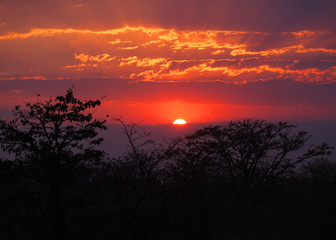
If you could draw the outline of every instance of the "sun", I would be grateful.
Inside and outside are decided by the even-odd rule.
[[[177,119],[172,123],[175,125],[184,125],[188,123],[183,119]]]

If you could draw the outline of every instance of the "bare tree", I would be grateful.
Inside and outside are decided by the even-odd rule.
[[[128,225],[133,239],[150,239],[160,232],[163,226],[161,222],[164,217],[164,212],[167,213],[167,199],[161,197],[165,190],[165,168],[166,164],[180,140],[176,139],[171,142],[166,146],[158,145],[154,142],[149,133],[137,133],[137,124],[127,124],[118,118],[117,121],[121,124],[123,132],[128,140],[129,148],[119,159],[114,159],[112,168],[115,188],[115,194],[117,202]]]

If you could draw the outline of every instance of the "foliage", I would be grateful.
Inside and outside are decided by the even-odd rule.
[[[84,101],[77,99],[74,95],[73,89],[69,89],[64,96],[58,96],[45,102],[27,103],[24,110],[19,106],[15,106],[14,119],[9,121],[0,120],[0,143],[3,150],[11,154],[15,154],[15,163],[13,173],[19,169],[15,166],[24,166],[26,172],[23,178],[18,184],[21,188],[25,186],[22,196],[38,222],[48,222],[53,230],[54,239],[64,239],[68,237],[68,226],[66,220],[66,210],[71,202],[74,184],[99,162],[105,152],[93,148],[104,140],[98,137],[98,129],[105,130],[105,120],[96,120],[88,110],[97,107],[102,103],[98,100],[94,101]],[[28,223],[26,217],[24,217],[26,224]]]
[[[174,168],[176,175],[182,177],[182,181],[192,182],[198,186],[197,192],[203,191],[203,201],[207,201],[207,191],[210,187],[220,183],[227,196],[222,200],[237,204],[239,211],[230,217],[230,222],[235,222],[234,226],[239,226],[242,239],[251,230],[261,212],[259,208],[263,206],[271,196],[275,185],[282,184],[290,179],[294,171],[304,162],[315,157],[329,154],[330,147],[326,144],[315,146],[306,146],[310,136],[305,132],[295,130],[296,126],[284,122],[274,123],[257,120],[245,119],[247,120],[230,122],[224,125],[210,126],[199,130],[187,136],[177,155]]]
[[[92,114],[87,112],[88,109],[95,108],[101,104],[100,100],[92,101],[82,101],[74,97],[73,89],[69,89],[65,96],[58,96],[45,102],[29,103],[26,104],[26,109],[22,110],[20,106],[15,106],[15,118],[10,121],[0,120],[0,127],[1,135],[0,139],[2,148],[7,152],[16,154],[17,157],[27,154],[38,154],[45,153],[60,154],[65,152],[70,153],[74,153],[77,151],[82,151],[89,150],[91,146],[98,145],[102,142],[103,138],[97,138],[97,129],[106,129],[104,124],[105,120],[101,121],[93,118]],[[83,143],[84,139],[86,142],[86,147]]]
[[[309,147],[307,151],[300,155],[291,154],[307,147],[307,143],[310,138],[307,132],[301,131],[295,131],[296,126],[285,122],[271,123],[259,120],[252,120],[248,119],[243,121],[230,122],[225,125],[211,126],[197,131],[193,134],[187,136],[186,146],[200,151],[208,157],[212,159],[220,167],[223,177],[229,177],[233,179],[238,179],[242,182],[250,182],[254,184],[265,183],[271,183],[275,181],[280,177],[285,175],[299,164],[310,158],[322,155],[329,154],[329,146],[325,144]]]

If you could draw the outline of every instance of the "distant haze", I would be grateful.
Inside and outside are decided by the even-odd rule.
[[[164,145],[168,143],[173,139],[177,137],[182,137],[206,126],[222,124],[220,123],[208,123],[204,124],[189,124],[182,126],[176,126],[171,124],[151,125],[139,125],[135,128],[138,134],[146,133],[150,133],[153,140],[158,144]],[[293,124],[298,125],[297,130],[307,131],[312,137],[309,144],[317,144],[325,142],[336,148],[336,121],[331,121],[327,122],[293,122]],[[104,142],[98,147],[104,150],[112,157],[116,157],[120,156],[129,149],[129,143],[125,134],[122,133],[123,130],[121,124],[108,124],[108,130],[100,132],[100,136],[104,138]],[[0,151],[0,157],[9,157],[1,149]],[[336,149],[334,149],[331,158],[336,160]]]
[[[184,136],[204,127],[205,126],[214,125],[218,125],[222,123],[208,123],[206,124],[189,124],[182,126],[177,126],[165,124],[163,125],[140,125],[136,127],[137,131],[139,134],[144,132],[151,133],[152,138],[158,143],[163,143],[168,142],[175,137]],[[336,121],[330,121],[328,122],[293,122],[293,124],[298,125],[297,130],[307,131],[312,137],[309,143],[312,144],[317,144],[321,143],[326,142],[331,146],[336,147]],[[118,156],[122,154],[127,148],[128,143],[127,138],[122,132],[122,128],[121,125],[116,124],[108,125],[108,130],[102,133],[105,140],[101,146],[104,149],[112,156]],[[336,150],[334,150],[332,157],[336,159]]]

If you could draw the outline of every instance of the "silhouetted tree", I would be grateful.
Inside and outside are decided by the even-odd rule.
[[[302,209],[302,212],[306,211],[306,213],[301,215],[302,219],[301,221],[307,223],[306,230],[305,230],[311,238],[329,239],[327,237],[336,234],[336,224],[334,220],[336,213],[336,163],[326,158],[321,158],[308,162],[301,168],[300,177],[301,188],[300,192],[305,198],[302,205],[297,207]]]
[[[314,182],[319,185],[320,184],[321,184],[320,188],[321,187],[326,184],[336,184],[336,163],[331,161],[326,158],[318,158],[313,161],[307,162],[303,167],[302,165],[301,173],[303,177],[310,181]]]
[[[153,239],[162,232],[162,228],[166,225],[162,223],[166,218],[165,214],[169,213],[168,208],[167,194],[165,172],[166,162],[172,154],[180,139],[174,140],[166,146],[156,145],[148,133],[138,134],[136,130],[137,124],[127,124],[119,119],[124,133],[128,140],[129,146],[128,150],[119,158],[113,160],[112,171],[116,201],[122,212],[122,216],[127,223],[131,239]]]
[[[77,99],[74,95],[73,89],[70,88],[64,96],[58,96],[45,101],[39,101],[35,103],[27,103],[24,110],[19,106],[15,106],[14,119],[9,121],[0,120],[0,144],[4,151],[15,155],[15,161],[26,166],[26,169],[29,173],[27,177],[35,184],[34,188],[45,188],[46,195],[47,207],[39,206],[42,215],[45,216],[45,221],[49,220],[53,230],[55,239],[64,239],[68,237],[68,227],[66,221],[65,209],[70,200],[65,198],[66,189],[70,189],[74,181],[79,175],[83,174],[98,162],[103,155],[103,151],[97,150],[93,148],[104,140],[97,137],[99,129],[105,130],[105,120],[98,120],[94,118],[89,110],[95,108],[101,104],[100,100],[94,100],[84,101]]]
[[[182,154],[185,148],[189,150],[180,163],[181,171],[187,167],[192,169],[191,173],[196,170],[214,178],[220,179],[224,182],[230,183],[229,185],[236,187],[236,194],[232,194],[239,203],[241,222],[243,238],[249,231],[256,222],[257,206],[260,205],[269,194],[272,186],[280,183],[285,180],[296,167],[308,159],[328,153],[329,148],[326,143],[318,146],[311,146],[303,153],[299,154],[298,151],[306,148],[310,137],[306,132],[294,130],[296,126],[283,122],[273,123],[257,120],[252,120],[248,119],[243,121],[237,121],[222,125],[206,127],[186,137],[185,147],[182,147]]]

